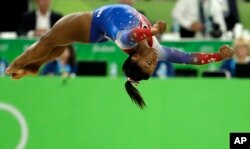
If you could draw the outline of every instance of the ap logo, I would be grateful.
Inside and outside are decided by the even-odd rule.
[[[250,149],[250,133],[230,133],[230,149]]]

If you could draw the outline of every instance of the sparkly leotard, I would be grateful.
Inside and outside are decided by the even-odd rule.
[[[113,5],[107,5],[100,8],[94,10],[93,15],[90,34],[90,43],[97,43],[104,42],[110,40],[114,41],[124,52],[128,53],[128,51],[136,46],[138,42],[147,39],[148,46],[154,48],[158,50],[159,56],[159,60],[177,63],[190,64],[204,64],[209,63],[214,61],[218,61],[223,60],[218,53],[188,53],[160,45],[157,39],[151,33],[151,25],[147,18],[141,14],[135,9],[131,6],[119,4]]]

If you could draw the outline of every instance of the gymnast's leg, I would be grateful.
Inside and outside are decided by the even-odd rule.
[[[66,16],[57,22],[53,28],[37,42],[30,46],[27,50],[14,60],[6,70],[6,73],[12,75],[13,79],[18,79],[23,76],[29,74],[33,74],[37,73],[38,68],[43,64],[57,57],[64,51],[62,47],[64,47],[71,43],[75,41],[77,42],[81,42],[85,43],[89,42],[89,35],[92,17],[92,13],[77,13]]]
[[[48,55],[48,56],[44,58],[33,63],[27,65],[23,68],[24,72],[19,74],[14,74],[11,76],[15,79],[18,79],[24,76],[25,75],[37,75],[39,71],[39,68],[44,64],[52,60],[53,60],[58,57],[63,53],[66,48],[66,46],[60,46],[62,47],[57,47],[52,50],[51,51]]]

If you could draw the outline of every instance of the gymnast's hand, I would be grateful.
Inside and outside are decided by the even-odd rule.
[[[154,35],[161,34],[165,32],[166,30],[166,23],[163,21],[158,21],[152,26],[151,31],[151,33]]]
[[[227,58],[231,58],[234,54],[234,50],[227,45],[224,45],[220,47],[219,50],[219,55],[222,56],[220,57],[224,59]]]

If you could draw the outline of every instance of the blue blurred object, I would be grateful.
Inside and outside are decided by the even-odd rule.
[[[5,72],[6,67],[7,69],[8,64],[6,60],[0,58],[0,76],[5,76],[6,75]]]
[[[230,59],[223,61],[223,62],[221,66],[221,70],[226,70],[230,72],[231,76],[234,76],[235,74],[236,63],[234,59]]]
[[[77,67],[76,66],[72,67],[68,64],[64,66],[62,66],[58,60],[55,60],[51,62],[46,65],[43,70],[41,74],[44,75],[54,75],[58,76],[64,74],[64,73],[71,74],[75,74],[76,72]]]
[[[159,61],[157,65],[154,74],[153,72],[153,77],[165,78],[170,77],[174,77],[175,75],[173,65],[171,63],[163,61]]]

